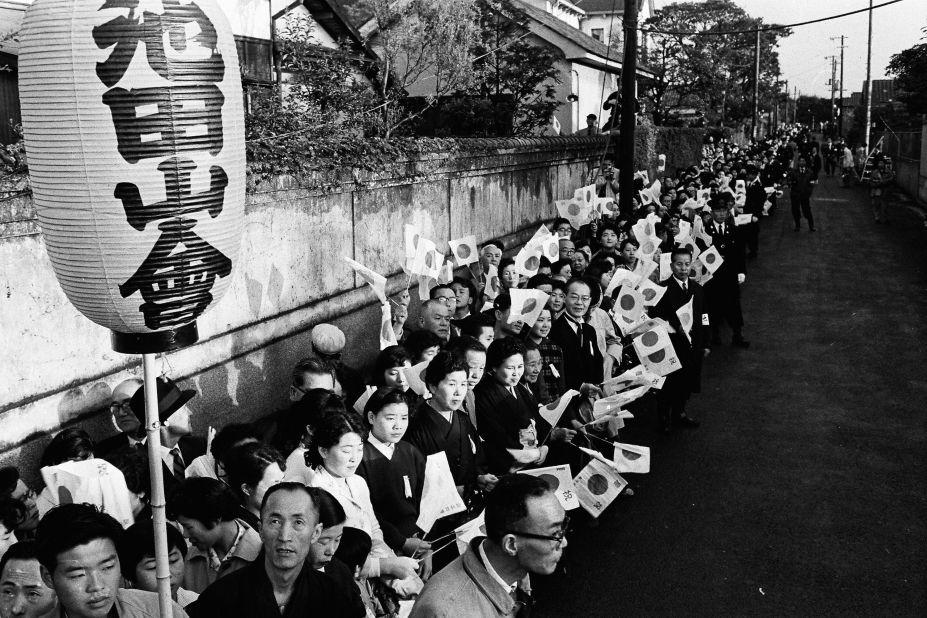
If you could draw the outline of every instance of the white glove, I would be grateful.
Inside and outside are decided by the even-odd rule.
[[[746,279],[746,275],[743,273],[738,273],[737,277],[738,281],[738,284],[742,284],[744,283]]]

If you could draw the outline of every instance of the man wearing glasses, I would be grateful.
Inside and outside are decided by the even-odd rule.
[[[135,448],[144,440],[144,434],[142,424],[133,411],[130,404],[132,397],[142,385],[142,380],[135,378],[130,378],[121,382],[113,389],[110,407],[113,423],[119,433],[96,443],[95,453],[101,457],[127,447]]]
[[[485,537],[478,537],[471,541],[466,552],[430,579],[413,607],[410,618],[477,618],[527,615],[531,603],[529,573],[548,575],[554,571],[567,544],[566,538],[568,519],[559,501],[545,481],[531,475],[514,474],[503,477],[486,497],[485,512]]]
[[[592,286],[595,282],[574,278],[567,283],[566,290],[564,313],[554,321],[548,338],[563,349],[565,388],[579,390],[584,382],[598,384],[603,381],[604,368],[602,355],[598,347],[595,329],[584,320],[589,310],[592,299]]]

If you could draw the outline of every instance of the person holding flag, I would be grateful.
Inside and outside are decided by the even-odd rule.
[[[686,415],[685,407],[690,394],[700,392],[700,382],[702,361],[709,353],[704,317],[704,293],[701,286],[689,278],[693,252],[687,247],[675,247],[671,253],[671,266],[672,276],[660,283],[667,290],[651,311],[651,317],[664,319],[672,328],[669,338],[682,368],[667,375],[664,385],[658,392],[658,415],[663,433],[670,433],[674,424],[692,428],[698,427],[700,422]]]

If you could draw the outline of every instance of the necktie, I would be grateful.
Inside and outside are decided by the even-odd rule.
[[[722,235],[724,234],[724,225],[722,222],[719,227],[719,234]]]
[[[173,462],[172,470],[175,478],[182,481],[185,477],[185,465],[178,445],[170,450],[170,451]]]
[[[686,281],[682,281],[681,283],[684,294],[687,294],[687,283]]]

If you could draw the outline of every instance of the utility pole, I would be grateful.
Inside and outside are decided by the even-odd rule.
[[[793,106],[793,123],[797,123],[798,99],[799,95],[798,93],[797,86],[793,86],[793,97],[794,101]]]
[[[759,103],[758,99],[759,95],[760,55],[760,35],[759,22],[757,22],[757,27],[755,33],[754,81],[753,104],[753,124],[752,137],[759,140]]]
[[[839,113],[838,136],[843,137],[844,123],[843,103],[844,97],[844,62],[845,36],[841,34],[840,38],[840,66],[839,89]],[[837,37],[831,37],[831,40],[836,40]]]
[[[867,157],[870,151],[871,108],[872,89],[871,70],[872,34],[872,0],[869,0],[869,12],[868,31],[866,77],[866,87],[865,91],[866,103],[864,144]]]
[[[831,79],[828,82],[830,86],[831,110],[831,126],[835,125],[835,109],[834,105],[835,99],[836,75],[836,56],[827,56],[826,59],[831,59],[832,69]]]
[[[633,204],[634,188],[634,174],[636,110],[637,29],[638,21],[638,0],[624,0],[623,26],[625,35],[624,56],[622,66],[622,98],[619,158],[619,206],[627,210]]]

